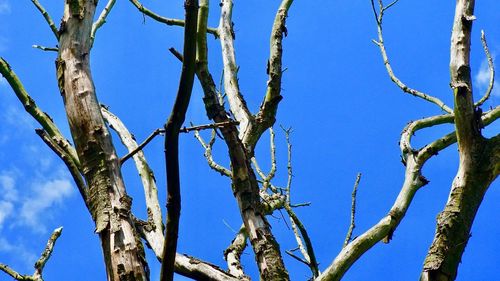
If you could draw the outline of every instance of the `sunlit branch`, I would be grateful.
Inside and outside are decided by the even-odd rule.
[[[489,51],[484,31],[482,29],[481,34],[481,40],[484,51],[488,62],[488,66],[490,77],[488,87],[484,95],[475,105],[477,107],[481,106],[486,100],[488,100],[493,89],[495,82],[495,69],[492,57]]]
[[[274,177],[276,173],[276,152],[275,139],[275,135],[274,131],[272,127],[269,128],[270,136],[270,148],[271,164],[271,168],[268,174],[266,176],[263,172],[258,164],[258,163],[255,156],[251,159],[254,166],[257,172],[261,178],[262,180],[262,190],[265,191],[271,186],[270,182]]]
[[[185,25],[185,21],[180,19],[173,19],[164,17],[157,14],[143,6],[143,4],[136,0],[130,0],[131,3],[141,12],[152,19],[170,26],[179,26],[184,27]],[[215,38],[218,38],[218,32],[217,28],[207,28],[206,31],[208,33],[214,35]]]
[[[31,1],[39,11],[42,15],[52,31],[52,32],[56,38],[57,39],[59,39],[59,33],[58,29],[55,24],[51,17],[44,7],[40,4],[38,0],[31,0]]]
[[[223,0],[221,8],[221,14],[219,26],[220,43],[221,43],[224,74],[224,87],[225,91],[231,111],[235,118],[240,124],[240,139],[245,140],[244,136],[252,131],[252,127],[254,122],[254,117],[250,112],[240,90],[238,79],[238,67],[236,61],[234,43],[235,36],[234,29],[234,23],[232,19],[233,1],[231,0]]]
[[[382,29],[382,22],[385,11],[397,2],[397,1],[392,2],[389,6],[383,6],[382,1],[379,1],[379,11],[378,15],[375,9],[374,0],[371,0],[372,5],[375,16],[376,17],[378,34],[378,41],[373,40],[374,43],[379,47],[383,60],[385,66],[388,74],[390,78],[402,91],[417,97],[421,98],[437,105],[444,111],[448,113],[452,113],[454,111],[450,108],[439,99],[409,87],[405,84],[398,78],[395,75],[390,64],[387,53],[385,48]]]
[[[230,170],[215,162],[212,155],[212,149],[214,142],[215,144],[216,136],[216,131],[212,129],[211,137],[209,143],[207,144],[200,135],[198,130],[195,131],[195,136],[197,140],[198,140],[205,150],[204,155],[210,168],[218,172],[222,175],[231,178],[232,174]]]
[[[361,177],[361,173],[358,173],[355,181],[352,193],[351,206],[351,211],[350,222],[348,230],[343,246],[344,248],[350,242],[352,238],[352,234],[355,227],[355,222],[356,206],[357,192],[359,184]]]
[[[244,143],[249,147],[253,147],[264,132],[275,123],[278,105],[282,98],[281,94],[282,64],[282,41],[284,36],[286,37],[288,33],[286,26],[286,19],[288,16],[289,9],[293,2],[293,0],[283,0],[281,3],[275,16],[270,38],[270,53],[267,68],[268,80],[266,93],[261,105],[259,111],[256,115],[256,123],[251,133],[250,133],[245,136]]]
[[[108,0],[107,4],[106,5],[96,21],[93,23],[90,38],[92,42],[92,44],[95,39],[95,36],[97,31],[100,27],[106,23],[106,19],[109,14],[111,11],[116,1],[117,0]]]
[[[56,47],[49,47],[38,45],[34,44],[36,45],[32,45],[32,47],[43,51],[48,51],[57,52],[60,50]]]
[[[48,240],[45,248],[40,257],[36,262],[34,266],[36,271],[31,275],[22,275],[17,272],[8,266],[0,263],[0,270],[11,276],[13,278],[18,281],[43,281],[42,273],[46,263],[50,257],[53,251],[53,249],[57,240],[60,236],[62,232],[62,226],[53,231],[52,235]]]
[[[248,276],[246,276],[244,272],[242,267],[240,258],[247,245],[246,241],[248,237],[244,225],[242,225],[239,230],[235,237],[228,248],[224,252],[224,257],[227,263],[229,273],[243,280],[250,280]]]
[[[59,145],[70,155],[71,159],[79,169],[80,165],[77,154],[74,148],[64,137],[49,115],[41,110],[25,89],[22,83],[6,61],[2,58],[0,58],[0,72],[7,81],[21,103],[26,111],[33,117],[52,138],[56,138]]]
[[[157,187],[154,174],[147,161],[143,152],[139,150],[132,156],[143,186],[148,218],[146,224],[136,224],[136,225],[144,235],[145,239],[151,247],[153,251],[157,256],[161,256],[162,247],[164,239],[163,232],[164,230],[162,213],[159,202]],[[105,120],[113,130],[115,130],[124,146],[126,147],[129,152],[136,150],[138,146],[133,136],[119,118],[109,111],[107,107],[101,105],[101,111]]]

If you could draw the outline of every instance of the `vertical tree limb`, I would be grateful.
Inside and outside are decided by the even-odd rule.
[[[178,145],[179,131],[184,121],[190,98],[193,85],[196,66],[196,49],[198,5],[198,0],[187,0],[184,2],[185,12],[184,47],[184,58],[177,96],[170,116],[165,126],[165,149],[167,184],[167,214],[165,242],[164,242],[160,277],[160,281],[173,280],[174,267],[178,236],[179,220],[181,205],[178,150]]]

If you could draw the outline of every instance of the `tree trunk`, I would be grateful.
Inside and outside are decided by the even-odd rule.
[[[460,160],[458,172],[452,184],[450,195],[444,210],[438,216],[435,236],[424,263],[420,280],[455,280],[459,264],[466,245],[470,237],[470,232],[475,216],[487,189],[498,174],[499,159],[498,140],[483,138],[480,131],[481,111],[475,109],[473,97],[469,62],[470,52],[470,41],[475,0],[457,0],[451,43],[450,71],[451,75],[451,86],[454,92],[455,106],[454,110],[455,124]]]
[[[91,214],[96,224],[95,232],[99,234],[104,254],[108,280],[149,280],[149,273],[144,257],[144,250],[130,216],[131,198],[127,195],[121,174],[119,162],[111,140],[110,134],[104,122],[96,95],[89,64],[91,44],[90,35],[97,1],[91,0],[66,0],[63,19],[61,23],[59,43],[59,54],[56,62],[58,83],[65,107],[72,135],[81,164],[81,168],[89,188],[89,205]]]

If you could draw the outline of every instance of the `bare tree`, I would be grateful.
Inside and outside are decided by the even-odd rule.
[[[425,163],[439,152],[457,142],[460,164],[445,207],[438,217],[436,234],[424,263],[420,280],[455,280],[460,260],[470,235],[471,226],[485,193],[500,171],[500,134],[490,138],[483,137],[480,130],[500,118],[500,106],[484,112],[480,108],[490,96],[494,83],[494,68],[484,34],[481,39],[490,67],[490,87],[478,101],[474,103],[469,61],[474,0],[457,0],[451,40],[450,68],[454,107],[449,106],[437,97],[409,87],[395,75],[390,63],[383,38],[382,24],[385,13],[399,1],[385,5],[382,0],[371,1],[379,38],[373,41],[379,49],[389,77],[402,91],[438,106],[440,114],[412,121],[403,130],[400,141],[401,156],[405,169],[405,178],[399,194],[387,215],[365,232],[353,238],[356,210],[356,196],[361,175],[356,178],[352,194],[351,219],[343,247],[330,264],[321,273],[309,234],[293,209],[309,204],[293,204],[291,198],[293,173],[290,129],[283,128],[287,144],[287,182],[285,187],[276,186],[273,182],[276,172],[276,148],[274,130],[278,106],[282,98],[281,92],[283,40],[287,35],[286,19],[293,0],[282,0],[272,24],[267,72],[268,80],[261,104],[256,113],[252,113],[240,90],[234,44],[235,32],[232,18],[233,0],[222,0],[219,27],[208,28],[209,0],[186,0],[184,4],[186,12],[184,20],[166,18],[147,8],[137,0],[130,0],[140,13],[160,23],[184,27],[184,48],[182,53],[170,48],[171,53],[183,64],[176,100],[165,126],[156,130],[140,145],[120,119],[97,100],[89,59],[96,35],[114,6],[116,0],[109,0],[99,16],[95,16],[97,0],[65,0],[64,15],[58,28],[39,0],[31,0],[45,19],[57,41],[57,48],[33,46],[44,51],[57,51],[56,67],[59,89],[63,99],[74,145],[67,141],[52,119],[37,106],[5,59],[0,58],[0,71],[26,110],[42,127],[35,131],[66,165],[94,221],[101,242],[108,280],[149,280],[149,270],[143,245],[149,246],[161,264],[161,280],[173,280],[174,272],[196,280],[250,280],[241,263],[241,256],[249,241],[254,253],[261,280],[290,280],[279,244],[266,217],[279,209],[288,216],[297,245],[295,250],[283,252],[309,267],[312,280],[339,280],[360,257],[380,241],[388,243],[404,217],[417,191],[428,183],[422,172]],[[211,169],[230,179],[232,191],[239,208],[242,224],[224,254],[227,270],[196,258],[176,253],[181,203],[178,153],[179,133],[193,132],[204,150],[204,155]],[[167,212],[165,226],[153,172],[141,150],[157,135],[164,135],[167,184]],[[128,195],[121,172],[122,163],[132,158],[141,177],[147,209],[147,220],[141,220],[131,212],[132,199]],[[195,75],[202,86],[207,117],[212,120],[211,124],[183,127]],[[208,68],[207,34],[212,34],[219,40],[222,52],[223,79],[218,89]],[[32,275],[23,275],[1,263],[0,269],[16,280],[43,280],[42,271],[62,230],[56,228]],[[456,130],[415,149],[410,140],[417,131],[444,124],[454,124]],[[267,174],[261,168],[255,154],[256,145],[265,132],[269,132],[271,168]],[[224,140],[231,166],[227,168],[215,161],[211,151],[218,135]],[[124,157],[118,157],[108,128],[115,130],[128,152]],[[213,130],[208,143],[199,132],[208,129]]]

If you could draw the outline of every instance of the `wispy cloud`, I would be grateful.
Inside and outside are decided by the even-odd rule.
[[[38,183],[33,186],[33,194],[23,202],[20,212],[20,222],[30,227],[37,232],[46,232],[46,228],[42,216],[46,216],[49,209],[61,204],[63,200],[73,194],[73,188],[70,181],[67,179],[57,179]]]
[[[35,122],[30,115],[20,109],[19,110],[19,106],[9,105],[3,114],[2,119],[9,125],[15,126],[18,130],[21,129],[26,129],[33,130],[35,127]]]
[[[476,85],[477,85],[480,90],[484,91],[488,88],[490,81],[490,71],[488,65],[488,63],[486,59],[484,59],[478,72],[474,77]],[[495,81],[493,90],[491,94],[493,96],[500,97],[500,85],[497,80]]]
[[[0,0],[0,14],[7,14],[11,12],[11,8],[10,3],[6,0]]]

